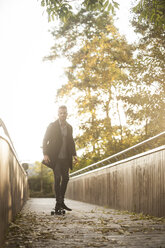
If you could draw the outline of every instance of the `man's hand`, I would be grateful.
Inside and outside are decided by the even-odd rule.
[[[48,162],[49,164],[50,160],[48,155],[44,155],[44,160],[47,164]]]
[[[75,165],[78,161],[78,160],[77,156],[74,156],[73,159],[74,159],[73,162]]]

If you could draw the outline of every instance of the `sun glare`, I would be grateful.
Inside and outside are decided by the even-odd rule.
[[[52,121],[57,117],[57,110],[58,106],[55,102],[55,97],[57,89],[64,83],[66,79],[64,75],[65,60],[60,60],[53,62],[43,62],[43,57],[49,54],[50,48],[53,44],[53,38],[48,30],[56,24],[55,22],[48,23],[47,13],[43,14],[43,9],[40,5],[40,1],[28,0],[29,1],[21,0],[11,1],[1,0],[0,5],[0,64],[1,71],[0,76],[0,118],[2,118],[6,125],[20,160],[25,160],[34,161],[42,159],[42,152],[41,148],[43,136],[47,126]],[[71,120],[72,125],[78,125],[75,121]],[[125,28],[124,22],[122,22],[122,28]],[[125,4],[130,1],[124,1]],[[120,27],[120,22],[117,23]],[[72,104],[68,103],[69,107]]]

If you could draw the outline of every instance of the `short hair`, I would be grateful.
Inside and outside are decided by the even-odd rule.
[[[62,109],[66,109],[67,112],[67,108],[66,105],[62,105],[60,106],[59,106],[58,110]]]

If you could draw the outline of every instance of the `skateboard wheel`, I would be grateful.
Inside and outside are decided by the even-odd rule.
[[[51,215],[54,215],[56,213],[53,211],[51,211]]]
[[[60,209],[54,212],[56,213],[54,214],[59,215],[64,215],[65,214],[65,210],[64,209]]]

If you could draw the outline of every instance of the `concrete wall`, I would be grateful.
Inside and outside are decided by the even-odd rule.
[[[107,206],[114,209],[127,210],[134,212],[142,212],[145,214],[156,216],[165,216],[165,145],[156,149],[135,156],[96,170],[71,178],[69,182],[66,197],[72,199],[103,206]]]
[[[0,136],[0,245],[1,245],[4,239],[5,233],[7,229],[8,225],[8,224],[16,215],[21,209],[23,205],[27,199],[28,195],[28,187],[27,176],[21,165],[19,163],[9,142]]]

